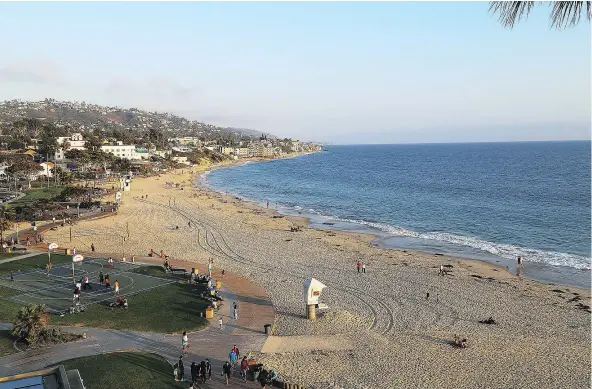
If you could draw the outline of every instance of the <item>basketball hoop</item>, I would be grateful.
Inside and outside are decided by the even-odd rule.
[[[84,258],[81,254],[76,254],[78,255],[74,255],[72,258],[73,263],[77,263],[82,262]]]

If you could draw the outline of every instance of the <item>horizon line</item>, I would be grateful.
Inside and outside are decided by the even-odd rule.
[[[470,141],[448,142],[420,142],[398,143],[335,143],[329,142],[330,143],[317,142],[325,146],[374,146],[397,145],[432,145],[467,144],[484,144],[507,143],[549,143],[572,142],[592,142],[592,139],[569,139],[565,140],[535,140],[513,141]]]

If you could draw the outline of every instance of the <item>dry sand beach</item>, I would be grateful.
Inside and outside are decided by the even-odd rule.
[[[276,312],[273,334],[280,336],[302,335],[279,352],[260,355],[262,361],[294,381],[318,388],[590,388],[590,312],[578,308],[577,303],[590,304],[590,291],[524,280],[490,264],[402,250],[390,250],[374,247],[371,236],[304,228],[299,232],[291,232],[289,227],[306,225],[305,219],[280,216],[274,211],[202,188],[194,188],[195,174],[205,167],[148,178],[134,179],[131,192],[123,194],[123,204],[115,217],[77,223],[72,246],[88,251],[92,241],[100,253],[145,255],[152,249],[165,251],[169,256],[203,264],[213,257],[215,267],[227,269],[247,277],[265,289],[273,302]],[[311,276],[328,285],[320,299],[330,307],[329,314],[315,322],[306,321],[301,283]],[[60,229],[46,234],[50,241],[68,242],[68,230]],[[455,334],[468,339],[468,349],[456,349],[448,344]],[[340,343],[337,347],[328,347],[317,341],[320,335]],[[450,276],[437,276],[440,264],[452,265]],[[357,259],[367,264],[367,274],[357,274],[355,266]],[[478,323],[491,316],[498,322],[494,326]],[[122,238],[129,223],[130,237],[123,248]],[[165,182],[183,184],[178,188],[166,189]]]

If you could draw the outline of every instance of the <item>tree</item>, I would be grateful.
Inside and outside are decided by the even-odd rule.
[[[49,159],[51,155],[53,157],[60,146],[57,142],[57,132],[55,126],[51,125],[47,125],[43,127],[40,138],[40,144],[38,150],[39,153],[46,156],[46,160],[50,160]]]
[[[12,227],[15,216],[14,211],[10,208],[3,204],[0,208],[0,242],[4,242],[4,231],[8,230]]]
[[[31,176],[38,173],[44,169],[39,165],[39,164],[29,160],[17,160],[9,167],[6,170],[7,173],[15,177],[15,178],[26,179],[30,187]]]
[[[582,15],[585,11],[589,22],[592,18],[592,1],[557,1],[548,3],[552,8],[550,18],[550,22],[551,28],[558,29],[562,29],[575,26],[580,22]],[[489,11],[498,15],[500,23],[505,27],[511,28],[524,17],[526,19],[535,5],[539,5],[544,2],[526,1],[491,1]]]
[[[103,140],[101,136],[102,135],[97,135],[93,134],[91,135],[87,135],[86,137],[85,148],[88,150],[92,151],[96,151],[100,150],[102,145],[103,145]]]
[[[28,344],[34,344],[36,341],[39,333],[45,324],[45,305],[38,305],[28,304],[19,310],[13,322],[12,335],[20,339],[26,340]]]

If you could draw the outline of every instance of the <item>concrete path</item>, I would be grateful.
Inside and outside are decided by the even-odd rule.
[[[19,260],[45,253],[47,253],[46,252],[34,250],[26,250],[29,252],[26,254],[20,255],[7,258],[0,260],[0,264]]]

